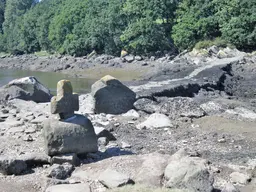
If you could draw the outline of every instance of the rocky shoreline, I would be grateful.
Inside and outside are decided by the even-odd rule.
[[[0,141],[1,145],[0,158],[0,169],[6,158],[18,167],[15,171],[23,169],[22,176],[0,174],[0,191],[26,191],[30,192],[47,190],[53,192],[64,189],[53,186],[66,187],[87,191],[105,191],[117,186],[132,183],[158,187],[167,186],[174,188],[201,189],[198,191],[221,191],[225,192],[238,191],[247,192],[256,190],[256,180],[255,176],[256,164],[256,89],[255,84],[256,56],[227,48],[219,51],[217,47],[212,47],[207,50],[184,53],[174,58],[168,57],[156,59],[128,58],[124,59],[120,58],[102,59],[101,65],[95,57],[90,65],[87,58],[32,58],[28,56],[5,58],[0,59],[0,68],[9,68],[33,70],[52,71],[70,73],[93,67],[120,68],[127,70],[140,70],[142,81],[129,83],[129,88],[136,93],[136,100],[133,108],[126,113],[116,115],[103,113],[95,114],[92,105],[92,94],[79,95],[79,109],[78,113],[86,116],[91,120],[98,138],[99,151],[82,156],[71,155],[54,159],[49,157],[45,154],[42,133],[43,122],[50,117],[50,102],[38,103],[16,99],[0,102]],[[186,171],[187,177],[176,178],[172,175],[184,174],[182,169]],[[60,165],[60,160],[70,163]],[[77,158],[80,162],[77,167]],[[53,174],[56,169],[58,174]],[[115,64],[111,63],[118,59]]]

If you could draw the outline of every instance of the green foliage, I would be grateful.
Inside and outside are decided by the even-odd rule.
[[[127,0],[124,5],[123,9],[124,13],[127,17],[128,25],[121,36],[121,39],[124,44],[126,49],[131,52],[139,54],[145,54],[151,52],[166,50],[170,48],[169,34],[173,23],[174,15],[174,11],[176,7],[176,1],[170,0]]]
[[[5,48],[6,42],[6,40],[5,35],[0,33],[0,52],[5,52],[6,50],[6,46]]]
[[[222,38],[231,43],[235,45],[236,47],[246,49],[255,49],[256,45],[256,5],[255,1],[249,0],[216,0],[216,6],[219,10],[217,14],[219,21],[220,25],[220,29],[222,33]]]
[[[139,185],[138,184],[134,185],[126,185],[126,186],[113,189],[107,190],[107,192],[189,192],[189,190],[183,189],[176,189],[160,188],[148,187],[143,185]]]
[[[194,46],[202,48],[213,45],[221,46],[225,46],[229,43],[241,49],[255,49],[256,41],[256,4],[250,0],[124,0],[43,0],[39,4],[37,0],[0,0],[0,51],[7,51],[16,54],[40,52],[42,50],[49,52],[54,52],[79,56],[90,54],[94,50],[98,53],[103,53],[115,55],[120,55],[121,50],[124,49],[131,53],[149,55],[170,50],[174,48],[173,42],[180,51]]]
[[[5,7],[5,0],[0,0],[0,33],[2,33],[2,25],[4,21],[4,17]]]
[[[7,50],[15,54],[20,54],[26,52],[26,47],[25,34],[21,31],[25,29],[25,27],[23,24],[23,17],[26,12],[26,11],[30,9],[34,1],[32,0],[8,0],[6,1],[5,14],[4,12],[5,19],[3,25],[4,32],[6,37],[5,40],[6,45],[6,50]]]
[[[54,16],[53,20],[50,25],[49,30],[49,38],[51,42],[52,47],[56,50],[61,53],[67,53],[73,55],[84,55],[89,53],[93,50],[96,50],[98,52],[103,52],[111,54],[117,54],[121,48],[120,35],[122,31],[125,26],[125,22],[120,12],[122,7],[122,2],[119,0],[111,0],[107,1],[97,0],[89,0],[85,1],[75,0],[78,2],[70,1],[66,1],[61,9],[60,8],[59,14]]]
[[[176,46],[181,50],[188,49],[186,48],[191,48],[199,41],[207,39],[211,39],[219,36],[220,34],[218,26],[218,22],[215,17],[216,9],[215,5],[212,0],[183,0],[179,5],[176,14],[176,23],[173,27],[172,36]]]

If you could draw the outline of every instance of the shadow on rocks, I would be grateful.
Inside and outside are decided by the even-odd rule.
[[[118,147],[109,147],[111,148],[107,148],[104,152],[99,151],[95,153],[90,153],[82,155],[78,155],[78,156],[83,164],[93,163],[96,162],[113,157],[120,156],[128,155],[132,155],[136,154],[130,151],[121,149]]]

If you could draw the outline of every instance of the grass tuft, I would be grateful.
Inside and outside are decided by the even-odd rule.
[[[46,51],[41,51],[39,52],[35,52],[34,54],[39,57],[47,57],[52,55]]]
[[[195,45],[195,49],[205,49],[210,47],[214,45],[221,48],[227,48],[225,47],[235,48],[234,45],[231,44],[220,38],[217,38],[213,40],[206,40],[200,41]]]
[[[127,185],[123,187],[112,189],[107,190],[107,192],[189,192],[188,190],[176,189],[160,188],[156,188],[148,187],[143,185],[139,185],[135,184],[137,185]]]

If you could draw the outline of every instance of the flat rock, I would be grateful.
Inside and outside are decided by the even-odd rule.
[[[46,119],[47,121],[47,117],[43,116],[38,116],[40,117],[37,117],[29,122],[32,122],[30,123],[36,124],[40,124],[44,122]]]
[[[65,179],[72,173],[73,169],[73,165],[72,165],[68,163],[65,163],[61,165],[55,164],[54,164],[49,168],[49,172],[47,176],[52,178],[59,179]]]
[[[248,183],[250,181],[251,177],[247,174],[242,173],[238,172],[234,172],[230,174],[230,180],[232,183],[236,183],[244,185]]]
[[[201,108],[204,110],[207,115],[211,115],[223,113],[224,111],[223,107],[218,103],[213,101],[209,101],[209,102],[201,104],[200,107]]]
[[[128,55],[124,57],[124,60],[128,62],[129,63],[133,62],[135,58],[133,55]]]
[[[240,192],[233,184],[229,183],[227,183],[221,191],[222,192]]]
[[[15,134],[24,132],[25,131],[25,127],[23,126],[19,126],[21,127],[13,127],[8,129],[7,133],[11,134]]]
[[[163,114],[157,113],[155,113],[151,115],[146,119],[147,120],[136,126],[139,129],[150,128],[148,129],[160,128],[173,127],[173,126],[170,119],[165,115]]]
[[[75,153],[70,153],[72,154],[67,154],[63,155],[55,156],[52,157],[51,162],[53,164],[58,164],[69,163],[75,166],[80,164],[80,160]]]
[[[129,176],[124,174],[111,169],[108,169],[106,170],[100,174],[99,179],[99,180],[102,184],[108,188],[114,188],[123,186],[127,184],[132,183]]]
[[[91,192],[90,188],[88,184],[84,184],[84,183],[82,184],[64,184],[52,186],[47,188],[45,192]]]

